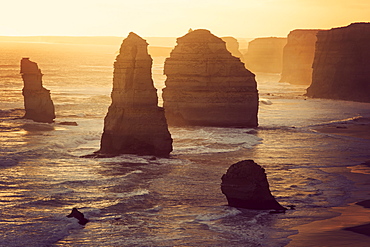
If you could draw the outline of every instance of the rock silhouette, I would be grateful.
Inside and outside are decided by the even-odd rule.
[[[54,105],[51,99],[50,95],[50,91],[44,88],[42,84],[42,77],[43,75],[38,67],[37,63],[30,61],[29,58],[22,58],[20,65],[20,71],[24,84],[22,92],[24,98],[25,114],[23,118],[30,119],[34,121],[39,122],[51,123],[55,117],[55,112]]]
[[[245,62],[246,68],[253,72],[274,73],[281,73],[282,69],[282,63],[283,49],[287,42],[286,38],[269,37],[267,38],[258,38],[253,40],[249,42],[247,54],[246,52],[245,57]]]
[[[85,218],[83,213],[80,212],[77,208],[73,208],[70,214],[65,217],[71,218],[73,217],[79,220],[78,223],[82,225],[88,224],[89,220]]]
[[[316,98],[324,98],[357,101],[366,102],[370,102],[370,23],[354,23],[346,27],[334,28],[330,30],[319,31],[317,35],[316,50],[313,65],[312,84],[307,90],[307,95]]]
[[[221,189],[223,194],[227,197],[228,202],[228,206],[251,209],[262,209],[260,210],[272,209],[285,211],[286,209],[277,202],[272,195],[269,189],[269,185],[267,179],[264,169],[252,160],[244,160],[230,166],[226,173],[222,177]]]
[[[172,150],[172,139],[168,129],[163,108],[157,107],[158,101],[156,90],[154,87],[151,73],[152,59],[147,51],[147,42],[136,34],[131,32],[123,42],[120,49],[120,53],[117,57],[114,66],[113,90],[111,94],[112,102],[104,121],[104,130],[101,140],[101,147],[97,154],[104,155],[133,154],[146,155],[150,155],[167,157]]]
[[[229,37],[221,37],[222,40],[226,43],[226,47],[229,52],[235,57],[240,58],[241,61],[244,62],[244,58],[242,54],[239,49],[239,43],[237,39],[233,37],[227,36]]]
[[[164,106],[167,120],[170,125],[227,126],[254,127],[258,125],[257,117],[258,105],[258,94],[256,86],[255,75],[246,69],[240,59],[232,56],[226,48],[224,41],[212,34],[209,30],[199,29],[188,33],[182,37],[177,39],[177,45],[171,53],[170,57],[165,60],[164,72],[167,78],[165,83],[166,87],[163,91]]]
[[[319,30],[294,30],[289,33],[287,43],[283,51],[283,65],[281,77],[280,82],[287,82],[293,84],[310,85],[312,77],[312,65],[314,58],[315,51],[316,35]]]

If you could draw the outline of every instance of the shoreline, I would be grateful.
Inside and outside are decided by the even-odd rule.
[[[348,167],[346,172],[339,172],[355,183],[351,192],[350,202],[342,206],[328,208],[327,210],[340,214],[337,216],[322,220],[317,220],[306,224],[300,225],[290,228],[290,230],[298,230],[297,234],[287,237],[291,240],[287,247],[309,247],[332,246],[348,246],[365,247],[369,246],[370,238],[370,195],[366,189],[369,183],[370,166],[366,164]],[[363,169],[357,169],[355,168],[361,165]]]
[[[290,242],[286,247],[295,247],[340,246],[351,246],[362,247],[369,246],[370,236],[370,208],[365,208],[359,205],[353,203],[348,206],[330,208],[332,209],[330,210],[341,214],[340,215],[329,219],[321,220],[312,222],[292,228],[292,229],[300,231],[298,234],[289,236]],[[349,229],[347,228],[357,228],[366,225],[360,229],[368,230],[368,234],[361,234]]]

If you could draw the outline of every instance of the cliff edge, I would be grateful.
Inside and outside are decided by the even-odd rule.
[[[334,28],[330,30],[319,31],[317,35],[316,50],[313,65],[312,84],[307,90],[307,96],[315,98],[323,98],[347,100],[365,102],[370,102],[370,23],[353,23],[346,27]]]

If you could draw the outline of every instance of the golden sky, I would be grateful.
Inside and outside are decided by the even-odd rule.
[[[194,29],[203,28],[208,29],[217,36],[232,36],[240,38],[249,38],[275,36],[285,37],[292,29],[328,29],[334,27],[345,26],[353,22],[370,22],[370,0],[364,0],[87,0],[1,0],[0,11],[0,36],[14,35],[25,36],[33,35],[92,36],[125,36],[132,31],[143,37],[157,36],[162,37],[176,37],[183,36],[190,28]]]

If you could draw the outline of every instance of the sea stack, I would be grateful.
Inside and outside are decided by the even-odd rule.
[[[38,67],[37,63],[30,61],[29,58],[22,58],[20,65],[20,71],[24,84],[22,92],[24,99],[25,113],[24,118],[39,122],[52,123],[55,118],[55,112],[54,105],[51,99],[50,95],[50,91],[44,88],[42,84],[42,77],[43,75]]]
[[[207,30],[199,29],[188,33],[182,37],[177,39],[177,45],[171,53],[170,57],[166,59],[164,67],[164,72],[167,77],[165,82],[166,87],[163,91],[164,106],[166,113],[166,117],[169,125],[192,125],[205,126],[234,127],[256,127],[258,124],[257,118],[258,104],[258,93],[255,79],[255,75],[246,69],[240,59],[233,56],[226,48],[225,42],[221,38],[217,37]]]
[[[257,164],[252,160],[244,160],[230,166],[227,171],[222,177],[221,190],[226,197],[228,201],[229,206],[242,208],[266,210],[266,209],[285,210],[285,208],[278,203],[272,195],[270,191],[269,186],[264,168]]]
[[[287,42],[287,38],[269,37],[264,38],[257,38],[249,42],[247,54],[246,52],[245,57],[245,65],[248,69],[254,73],[281,73],[282,69],[282,63],[283,49]]]
[[[316,35],[319,30],[294,30],[289,33],[286,46],[284,47],[283,54],[283,64],[281,77],[280,82],[287,82],[291,84],[310,85],[312,78],[312,64],[314,59],[315,49],[315,44],[317,39]]]
[[[226,43],[226,47],[229,52],[235,57],[240,58],[241,61],[244,62],[244,59],[242,54],[239,49],[239,43],[237,39],[233,37],[227,36],[229,37],[221,37],[222,40]]]
[[[365,102],[370,102],[370,23],[354,23],[346,27],[336,28],[323,31],[319,31],[317,35],[316,50],[313,65],[312,84],[307,90],[307,96],[318,98],[322,98],[346,100]]]
[[[114,66],[113,89],[111,95],[112,101],[104,121],[104,131],[101,140],[101,147],[97,154],[102,155],[136,154],[141,155],[153,155],[159,157],[168,157],[172,149],[172,139],[168,129],[163,108],[158,107],[158,102],[157,93],[153,83],[151,71],[152,63],[152,59],[147,51],[148,43],[135,33],[131,32],[121,45],[120,52],[116,59]]]

